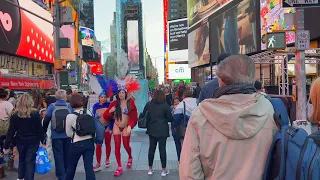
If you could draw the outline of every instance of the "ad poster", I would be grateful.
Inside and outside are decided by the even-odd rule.
[[[83,47],[84,46],[88,46],[93,47],[94,45],[94,31],[92,29],[85,27],[80,27],[81,37]]]
[[[211,57],[213,62],[216,62],[217,57],[224,52],[231,54],[245,54],[253,52],[257,50],[257,44],[256,29],[257,25],[256,18],[256,13],[255,6],[256,8],[255,0],[245,0],[236,6],[221,14],[213,20],[209,22],[210,26],[210,51],[212,55]]]
[[[187,19],[178,19],[180,20],[169,21],[168,24],[168,35],[169,33],[168,40],[169,49],[168,54],[168,61],[171,62],[176,62],[187,61],[188,59],[188,30]]]
[[[188,63],[190,68],[210,63],[209,41],[209,28],[208,23],[206,23],[195,30],[188,34],[188,51],[189,59]]]
[[[188,64],[170,64],[168,65],[169,73],[169,79],[191,79],[191,68],[188,67]]]
[[[127,35],[128,49],[128,53],[129,69],[132,70],[138,70],[139,68],[139,39],[138,26],[138,22],[137,20],[127,21]]]
[[[232,1],[230,0],[188,0],[188,19],[189,27],[191,27],[210,16],[212,14],[226,5]]]
[[[54,59],[53,29],[53,25],[21,9],[20,9],[5,1],[2,1],[0,8],[1,19],[0,24],[1,29],[0,32],[0,51],[7,53],[14,54],[25,57],[44,62],[53,63]],[[31,0],[11,0],[11,2],[24,8],[52,22],[52,17],[50,13]]]
[[[281,5],[282,1],[280,0],[260,0],[261,3],[260,8],[261,29],[261,37],[262,41],[261,48],[262,50],[266,49],[267,44],[266,43],[266,33],[271,32],[274,30],[289,30],[294,28],[294,26],[288,26],[284,25],[284,14],[287,13],[295,13],[295,9],[293,8],[282,8]],[[295,33],[293,32],[287,32],[286,35],[286,42],[287,44],[294,43],[295,41]]]
[[[188,49],[188,44],[187,31],[188,29],[187,20],[180,20],[178,21],[173,21],[169,22],[169,51],[173,51],[182,50]]]

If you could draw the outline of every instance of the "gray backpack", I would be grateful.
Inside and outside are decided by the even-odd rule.
[[[66,116],[69,114],[71,114],[71,110],[68,108],[69,104],[59,105],[58,105],[55,103],[53,103],[54,109],[52,115],[51,124],[52,122],[52,129],[59,133],[65,132],[66,120]]]

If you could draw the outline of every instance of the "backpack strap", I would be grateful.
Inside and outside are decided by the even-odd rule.
[[[285,106],[283,102],[280,98],[270,98],[269,100],[273,106],[275,113],[276,114],[280,117],[282,127],[283,126],[285,126],[289,125],[289,117],[287,112],[287,108]]]

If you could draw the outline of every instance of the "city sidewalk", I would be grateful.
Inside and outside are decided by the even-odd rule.
[[[133,164],[132,169],[128,170],[124,168],[124,174],[120,177],[114,177],[113,174],[117,166],[116,161],[114,154],[114,147],[112,141],[112,150],[110,159],[111,163],[111,167],[102,169],[101,171],[96,173],[97,180],[104,179],[113,180],[111,179],[132,180],[156,180],[160,179],[177,180],[179,179],[178,172],[178,164],[174,141],[172,137],[169,137],[167,141],[167,167],[170,171],[170,174],[166,177],[160,177],[161,169],[161,165],[159,153],[157,149],[155,156],[154,163],[153,168],[154,166],[155,173],[151,176],[147,175],[148,169],[148,157],[149,139],[144,130],[138,129],[134,129],[131,139],[131,143],[133,159]],[[82,159],[79,160],[78,166],[76,175],[75,180],[85,180],[85,176],[83,164]],[[54,173],[54,166],[49,174],[43,175],[37,175],[35,179],[38,180],[46,179],[47,180],[56,180]],[[127,154],[123,146],[121,150],[122,158],[122,166],[126,168],[126,163],[128,158]],[[17,173],[8,172],[6,171],[7,177],[4,179],[12,180],[17,180]],[[105,147],[103,144],[103,149],[102,164],[105,164]],[[94,165],[95,163],[95,156],[94,158]]]

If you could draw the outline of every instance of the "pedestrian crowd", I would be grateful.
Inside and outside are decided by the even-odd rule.
[[[92,106],[92,116],[87,114],[88,109],[88,99],[78,93],[62,90],[51,90],[46,94],[45,100],[35,91],[21,95],[18,99],[13,92],[5,89],[0,89],[0,138],[1,142],[0,167],[0,178],[4,178],[4,156],[9,153],[8,168],[14,169],[15,150],[19,156],[18,179],[34,180],[36,153],[39,147],[47,148],[49,159],[54,160],[57,180],[70,180],[74,178],[79,159],[83,157],[86,179],[95,180],[95,172],[110,167],[111,140],[113,135],[117,168],[113,176],[121,176],[124,172],[121,162],[121,140],[128,155],[126,167],[130,169],[133,163],[132,150],[130,146],[130,139],[133,128],[138,124],[145,124],[146,133],[149,137],[148,163],[150,176],[154,174],[153,166],[156,147],[158,146],[162,167],[161,176],[166,176],[170,173],[167,167],[167,156],[166,149],[168,136],[173,135],[179,164],[179,174],[181,180],[210,179],[241,179],[245,180],[274,179],[265,177],[284,177],[283,173],[289,173],[299,176],[300,174],[289,168],[282,168],[283,164],[287,163],[294,158],[298,158],[299,154],[294,157],[289,155],[284,160],[276,156],[278,152],[286,154],[288,150],[278,151],[292,145],[277,146],[276,139],[282,139],[278,142],[293,142],[295,137],[304,137],[299,133],[290,133],[284,136],[284,141],[280,133],[293,132],[298,132],[298,128],[290,129],[284,123],[288,112],[279,112],[274,99],[267,95],[261,82],[255,79],[255,66],[253,61],[249,56],[221,54],[218,59],[218,66],[217,75],[209,82],[202,87],[198,84],[192,91],[182,80],[175,89],[168,87],[160,87],[154,91],[152,98],[145,106],[142,113],[138,116],[135,100],[131,95],[130,90],[124,86],[120,86],[114,95],[103,90],[98,96],[98,101]],[[311,87],[308,104],[308,119],[312,124],[313,133],[318,131],[320,119],[320,78],[316,78]],[[104,165],[101,161],[103,140],[106,147],[106,159]],[[315,180],[318,175],[313,173],[313,165],[309,167],[309,179]],[[319,162],[317,153],[310,163]],[[300,158],[300,167],[306,164],[304,158]],[[102,133],[98,132],[97,123],[102,127]],[[95,153],[96,164],[92,165]]]

